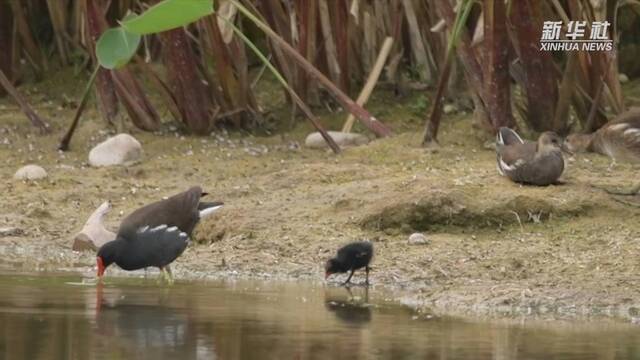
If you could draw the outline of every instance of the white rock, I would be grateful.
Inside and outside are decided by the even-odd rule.
[[[620,73],[618,74],[619,78],[619,82],[621,83],[625,83],[629,82],[629,79],[627,75],[623,73]]]
[[[443,112],[446,114],[450,114],[456,111],[457,111],[457,109],[455,105],[451,104],[445,104],[443,108]]]
[[[14,179],[19,180],[34,180],[46,178],[48,175],[46,171],[41,167],[37,165],[30,164],[22,167],[23,168],[18,169],[14,175]]]
[[[0,227],[0,237],[19,236],[24,234],[24,232],[21,228],[13,227]]]
[[[128,165],[139,161],[142,155],[142,148],[140,143],[135,138],[128,134],[119,134],[110,138],[95,146],[89,153],[89,164],[95,167],[118,165]]]
[[[421,233],[414,233],[409,236],[408,240],[408,244],[413,245],[424,245],[429,244],[429,240],[426,236]]]
[[[80,233],[77,234],[74,238],[72,249],[76,251],[89,250],[97,250],[105,243],[115,239],[117,235],[104,227],[104,218],[111,209],[111,205],[109,201],[105,201],[91,214]]]
[[[336,143],[341,147],[356,146],[366,144],[370,141],[366,136],[360,134],[354,133],[347,133],[335,131],[328,131],[329,136],[333,138]],[[319,132],[313,132],[307,136],[305,142],[305,146],[312,148],[324,148],[328,147],[327,143]]]

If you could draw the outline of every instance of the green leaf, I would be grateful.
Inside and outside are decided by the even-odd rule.
[[[456,17],[453,25],[453,29],[447,45],[447,52],[450,52],[454,49],[458,42],[459,37],[463,30],[466,25],[469,15],[474,3],[473,0],[462,0],[462,1],[456,14]]]
[[[100,37],[96,45],[96,55],[101,66],[108,69],[120,68],[128,63],[135,53],[141,40],[141,36],[136,34],[131,33],[120,27],[106,30]]]
[[[140,15],[131,19],[125,19],[120,23],[129,32],[141,35],[156,33],[169,30],[187,25],[197,20],[214,12],[213,4],[213,0],[164,0],[148,9]]]

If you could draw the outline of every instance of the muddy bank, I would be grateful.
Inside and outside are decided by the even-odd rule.
[[[88,150],[109,135],[95,113],[90,111],[72,144],[72,152],[58,153],[54,149],[73,111],[44,104],[39,109],[51,118],[56,130],[52,136],[36,137],[15,107],[3,99],[0,117],[1,201],[0,227],[18,227],[23,233],[0,237],[0,267],[22,270],[75,271],[93,275],[94,255],[70,251],[73,236],[80,230],[87,216],[105,199],[114,203],[107,222],[114,229],[125,214],[148,202],[198,184],[228,206],[196,228],[195,242],[173,266],[178,278],[222,277],[260,277],[322,281],[322,264],[341,244],[358,239],[372,239],[376,248],[372,283],[391,289],[407,303],[427,307],[441,313],[490,314],[534,313],[567,315],[604,314],[633,318],[640,308],[637,256],[640,250],[640,211],[638,198],[615,199],[597,187],[625,187],[638,180],[638,168],[621,164],[608,171],[609,160],[595,155],[578,156],[570,160],[561,186],[522,187],[497,176],[494,152],[483,148],[484,139],[471,137],[468,115],[460,114],[446,118],[441,136],[442,148],[432,153],[419,148],[419,135],[411,131],[421,122],[399,102],[384,103],[383,96],[374,115],[391,119],[399,135],[346,151],[340,156],[299,147],[310,128],[302,126],[284,136],[263,137],[233,136],[187,137],[171,129],[154,135],[132,130],[145,149],[143,162],[129,167],[91,169],[86,165]],[[50,175],[46,180],[35,182],[12,181],[13,171],[29,162],[42,165]],[[426,245],[408,245],[408,237],[414,231],[424,232],[429,241]],[[324,119],[336,124],[343,116],[331,116]]]

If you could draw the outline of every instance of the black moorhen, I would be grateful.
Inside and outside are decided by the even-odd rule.
[[[365,284],[369,285],[368,277],[370,269],[369,264],[373,255],[373,246],[371,242],[365,241],[349,243],[337,251],[337,256],[327,261],[325,265],[325,279],[335,273],[343,273],[351,271],[349,276],[344,283],[344,285],[349,283],[355,271],[364,267],[366,272],[366,279]]]
[[[135,270],[150,267],[158,267],[169,282],[173,282],[169,264],[182,254],[188,244],[192,231],[200,220],[222,207],[223,202],[201,202],[201,197],[206,195],[199,186],[194,186],[186,191],[160,201],[149,204],[136,210],[124,218],[117,233],[115,240],[106,243],[98,250],[97,257],[98,276],[102,277],[107,267],[113,263],[125,270]]]

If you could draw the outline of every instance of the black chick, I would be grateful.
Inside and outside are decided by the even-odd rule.
[[[370,269],[369,264],[373,256],[373,246],[371,242],[365,241],[353,242],[339,249],[336,257],[328,260],[325,265],[325,279],[335,273],[345,273],[351,270],[351,272],[344,284],[348,284],[355,271],[364,267],[366,272],[366,279],[365,284],[369,284],[368,278]]]

